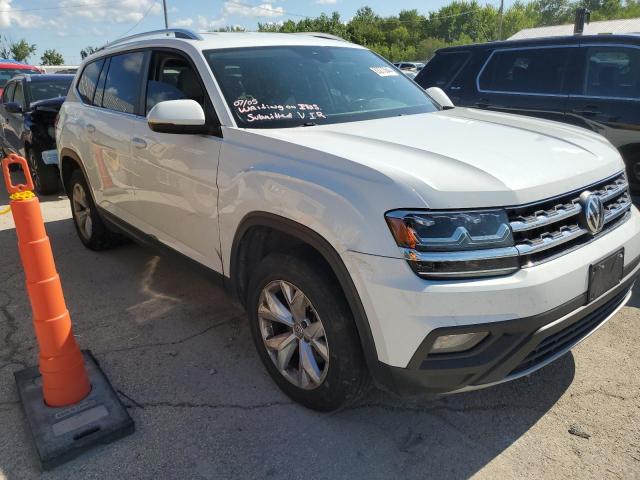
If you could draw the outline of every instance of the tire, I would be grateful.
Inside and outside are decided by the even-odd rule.
[[[26,153],[29,166],[35,189],[38,194],[45,195],[50,195],[59,192],[60,188],[60,184],[58,168],[53,165],[48,165],[43,162],[41,155],[41,151],[35,148],[28,148]]]
[[[120,235],[109,230],[100,217],[81,169],[75,169],[71,175],[67,189],[69,196],[74,224],[77,233],[82,243],[88,248],[95,251],[104,250],[119,245],[122,239]]]
[[[354,320],[343,294],[332,276],[315,262],[294,256],[272,253],[259,264],[249,283],[248,308],[252,336],[260,357],[268,372],[282,391],[295,401],[311,409],[322,411],[330,411],[347,406],[358,400],[367,389],[369,378]],[[273,320],[275,311],[280,313],[280,319],[287,316],[279,308],[286,305],[291,326]],[[279,368],[275,363],[280,360],[287,367]],[[274,302],[274,298],[280,301],[280,307]],[[321,353],[326,354],[327,362]]]

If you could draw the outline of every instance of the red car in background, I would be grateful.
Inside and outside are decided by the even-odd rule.
[[[0,97],[2,94],[5,86],[9,79],[18,74],[37,74],[44,73],[39,68],[32,66],[13,60],[0,58]]]

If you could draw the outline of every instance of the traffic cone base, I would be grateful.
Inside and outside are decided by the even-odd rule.
[[[95,359],[89,351],[85,350],[82,354],[83,363],[90,381],[91,387],[90,391],[80,402],[66,407],[54,408],[46,405],[43,394],[42,376],[38,367],[34,366],[14,373],[20,399],[29,424],[41,465],[44,470],[49,470],[78,456],[95,445],[109,443],[134,432],[135,427],[133,421]]]

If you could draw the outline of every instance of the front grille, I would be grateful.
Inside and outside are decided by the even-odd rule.
[[[623,222],[630,210],[632,204],[628,190],[628,185],[623,172],[613,177],[598,183],[556,198],[523,206],[512,207],[507,210],[517,249],[523,267],[531,266],[565,253],[594,239]],[[580,195],[587,190],[598,195],[604,206],[604,229],[594,237],[581,221],[583,208],[580,202]]]
[[[603,322],[623,302],[629,290],[625,289],[602,306],[571,325],[547,337],[539,343],[535,349],[530,352],[527,356],[509,375],[514,375],[530,369],[536,366],[544,363],[558,353],[568,350],[574,345],[589,334]]]

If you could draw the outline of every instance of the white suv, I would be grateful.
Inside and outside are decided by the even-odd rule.
[[[169,248],[215,272],[246,308],[258,353],[277,385],[298,402],[315,409],[330,410],[355,400],[372,378],[376,384],[402,394],[439,394],[482,387],[526,375],[561,356],[607,321],[628,300],[640,263],[640,215],[630,202],[621,156],[603,137],[568,125],[485,111],[442,107],[385,60],[364,48],[323,34],[195,33],[172,29],[118,42],[85,59],[60,113],[56,131],[61,173],[81,241],[92,250],[114,246],[122,234]]]

